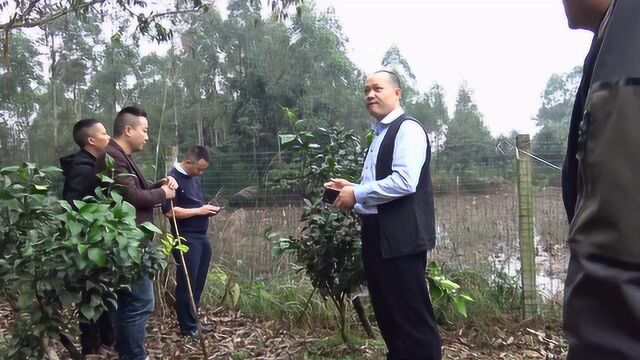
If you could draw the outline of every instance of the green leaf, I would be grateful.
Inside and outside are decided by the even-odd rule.
[[[189,248],[187,245],[181,244],[179,245],[178,245],[174,248],[184,253],[188,252]]]
[[[95,312],[95,311],[94,307],[89,304],[83,304],[80,309],[81,312],[84,317],[88,320],[95,320],[93,319]]]
[[[89,247],[89,245],[80,243],[79,245],[78,243],[78,250],[79,254],[84,254],[87,250]]]
[[[452,291],[458,290],[460,287],[459,285],[447,279],[441,279],[439,282],[439,286],[447,290]]]
[[[104,232],[104,227],[101,223],[94,221],[91,225],[88,232],[87,236],[87,240],[91,243],[95,243],[99,242],[104,239],[103,238]]]
[[[140,225],[139,226],[153,233],[160,234],[162,234],[162,231],[157,227],[153,224],[149,222],[146,222]]]
[[[466,318],[467,316],[467,310],[466,305],[464,299],[463,299],[459,297],[454,297],[453,300],[454,304],[456,308],[457,312]]]
[[[280,134],[279,133],[278,138],[279,141],[282,146],[286,146],[287,145],[295,140],[296,140],[296,136],[293,134]]]
[[[69,235],[73,236],[77,236],[82,231],[83,227],[83,225],[77,222],[73,221],[70,221],[66,223],[67,227],[69,230],[71,234]]]
[[[98,177],[100,181],[101,182],[105,184],[113,184],[116,182],[113,179],[108,176],[104,175],[99,175]]]
[[[85,205],[81,207],[78,207],[80,213],[84,215],[89,214],[96,211],[99,207],[99,205],[95,203],[85,203]]]
[[[114,199],[117,204],[121,204],[123,200],[123,197],[119,194],[116,192],[114,191],[110,193],[113,199]]]
[[[123,215],[126,216],[128,216],[135,217],[136,211],[135,207],[131,204],[125,201],[123,201],[122,204]]]
[[[20,168],[19,166],[8,166],[10,167],[5,167],[1,169],[0,170],[0,175],[8,175],[16,173]]]
[[[73,212],[73,210],[70,205],[66,200],[59,200],[58,203],[62,208],[68,212]]]
[[[235,308],[238,302],[240,295],[240,288],[239,284],[235,283],[229,290],[226,298],[227,302],[227,304],[231,309]]]
[[[83,256],[78,256],[74,257],[74,260],[78,269],[81,270],[85,269],[88,264],[87,258],[86,257],[82,255]]]
[[[105,163],[107,170],[111,170],[114,168],[115,164],[115,162],[113,158],[110,154],[106,153],[105,156]]]
[[[139,263],[141,259],[142,254],[141,249],[136,246],[128,246],[127,249],[128,255],[135,261],[133,262]]]
[[[61,291],[58,295],[59,298],[63,306],[70,306],[80,301],[81,297],[79,293],[74,293],[66,291]]]
[[[44,173],[58,173],[62,172],[62,169],[59,168],[54,166],[48,166],[39,170]]]
[[[461,295],[457,295],[461,298],[467,301],[471,302],[475,302],[475,300],[473,298],[466,294],[459,294]]]
[[[25,309],[32,304],[33,300],[33,294],[30,292],[23,292],[19,294],[18,303],[18,307],[22,309]]]
[[[91,299],[90,304],[95,307],[102,304],[103,303],[102,298],[99,294],[94,293],[92,294],[91,295]]]
[[[103,249],[95,247],[92,247],[88,249],[88,258],[93,262],[99,267],[104,267],[106,262],[106,253]]]

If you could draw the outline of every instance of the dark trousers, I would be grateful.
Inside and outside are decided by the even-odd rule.
[[[190,248],[187,252],[182,254],[186,263],[190,281],[196,306],[199,305],[202,293],[206,282],[212,253],[211,246],[206,234],[181,234],[187,241],[186,245]],[[178,250],[174,250],[173,255],[177,265],[176,280],[176,312],[181,333],[191,332],[197,329],[195,314],[193,314],[184,269]]]
[[[80,338],[80,342],[83,354],[88,354],[95,353],[103,345],[110,346],[114,344],[115,340],[115,331],[113,326],[112,315],[111,311],[104,311],[97,321],[88,323],[81,322],[79,327],[81,332]]]
[[[577,251],[574,244],[570,244],[571,254],[565,286],[563,311],[565,334],[569,345],[568,360],[601,360],[605,359],[626,360],[640,360],[640,264],[627,262],[593,254],[582,254]]]
[[[441,360],[441,344],[436,321],[428,290],[425,274],[427,258],[424,252],[400,257],[384,259],[381,253],[377,216],[362,216],[362,252],[364,269],[373,308],[380,331],[388,349],[387,360]]]
[[[147,357],[147,352],[145,348],[146,326],[148,320],[154,309],[154,299],[153,284],[150,279],[144,277],[137,282],[131,285],[131,290],[121,290],[117,292],[118,298],[118,309],[115,311],[114,322],[116,333],[116,342],[115,346],[121,360],[145,360]]]

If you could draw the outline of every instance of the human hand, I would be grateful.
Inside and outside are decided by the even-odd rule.
[[[356,203],[355,193],[353,185],[346,185],[341,188],[340,193],[332,205],[333,207],[338,209],[347,211],[352,210]]]
[[[169,185],[165,185],[167,184],[161,186],[161,189],[164,191],[166,199],[171,199],[175,198],[175,190],[169,187]]]
[[[200,209],[199,214],[205,216],[213,216],[217,215],[220,210],[220,207],[218,207],[211,205],[205,204],[207,205],[203,205]]]
[[[337,190],[341,190],[342,189],[346,186],[352,186],[354,185],[350,182],[344,179],[330,179],[332,180],[324,184],[324,187],[328,188],[332,188]]]
[[[161,182],[163,185],[167,185],[170,189],[174,190],[178,189],[179,186],[176,180],[171,176],[167,176],[161,180]]]

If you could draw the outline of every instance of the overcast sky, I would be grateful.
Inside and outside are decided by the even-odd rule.
[[[322,11],[332,6],[343,27],[343,33],[349,40],[347,46],[351,60],[367,73],[379,69],[382,58],[387,49],[394,44],[398,46],[417,77],[419,89],[427,91],[433,82],[439,82],[445,89],[450,112],[454,109],[457,89],[464,80],[474,92],[474,98],[488,126],[494,135],[510,132],[513,128],[521,132],[535,133],[533,118],[540,105],[540,98],[547,80],[555,72],[566,72],[581,64],[589,45],[591,34],[584,31],[573,31],[568,29],[561,0],[315,0],[317,9]],[[219,0],[215,2],[223,11],[226,7],[226,0]],[[0,14],[0,20],[6,20],[6,14]]]
[[[540,98],[549,77],[553,72],[565,72],[582,63],[588,49],[591,37],[589,32],[568,30],[561,0],[316,0],[317,8],[333,7],[343,26],[343,31],[349,40],[348,48],[351,59],[366,72],[378,69],[385,51],[393,44],[397,45],[417,77],[419,87],[426,91],[435,80],[445,88],[449,107],[452,112],[458,87],[464,80],[473,89],[475,100],[493,134],[507,133],[514,129],[526,132],[535,132],[534,122],[530,119],[535,116],[540,105]]]

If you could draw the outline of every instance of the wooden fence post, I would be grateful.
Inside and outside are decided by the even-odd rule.
[[[534,225],[534,213],[531,168],[531,157],[519,151],[517,155],[518,184],[519,220],[519,239],[522,289],[523,317],[526,319],[533,317],[538,313],[538,303],[536,281],[535,254]],[[518,149],[531,153],[531,143],[529,134],[517,135],[516,144]]]

